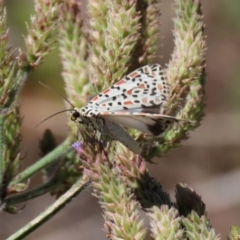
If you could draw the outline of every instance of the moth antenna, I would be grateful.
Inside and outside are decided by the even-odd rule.
[[[54,92],[60,96],[66,101],[74,108],[76,107],[64,96],[64,95],[57,91],[46,85],[40,81],[39,82],[40,84],[46,88]]]
[[[73,109],[66,109],[61,111],[60,111],[51,115],[43,120],[34,127],[36,128],[37,127],[44,122],[53,117],[61,113],[69,111],[73,111]]]

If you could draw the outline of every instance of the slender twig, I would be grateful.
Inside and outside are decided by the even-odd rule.
[[[58,157],[62,156],[71,150],[70,143],[69,139],[66,139],[64,142],[55,149],[40,160],[16,176],[10,184],[10,186],[12,186],[16,184],[24,181],[28,179],[34,174],[40,170],[44,168],[55,161]]]
[[[88,186],[90,182],[88,178],[85,175],[75,183],[68,192],[67,192],[63,195],[53,204],[49,207],[36,218],[34,219],[26,225],[21,229],[8,238],[6,239],[9,240],[17,240],[22,239],[28,235],[43,224],[48,220],[51,218],[63,208],[64,208],[66,204],[72,200],[76,195],[82,191]]]
[[[30,191],[10,197],[9,197],[5,199],[5,203],[8,205],[13,205],[19,203],[24,202],[42,195],[49,192],[57,187],[60,183],[59,179],[56,179],[54,178],[52,179],[46,183],[36,188],[30,190]]]
[[[5,166],[3,153],[4,149],[4,116],[0,115],[0,196],[1,196],[3,184],[3,180],[4,170]]]

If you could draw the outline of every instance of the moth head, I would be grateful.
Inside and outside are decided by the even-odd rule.
[[[74,108],[71,113],[71,120],[73,121],[75,121],[82,115],[78,112],[80,111],[76,108]]]

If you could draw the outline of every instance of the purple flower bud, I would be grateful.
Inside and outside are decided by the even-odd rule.
[[[84,152],[83,148],[83,144],[79,141],[78,141],[74,143],[73,142],[72,147],[80,154]]]

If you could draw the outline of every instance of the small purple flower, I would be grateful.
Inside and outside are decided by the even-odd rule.
[[[78,141],[74,143],[73,142],[72,147],[80,154],[84,152],[83,145],[80,141]]]

